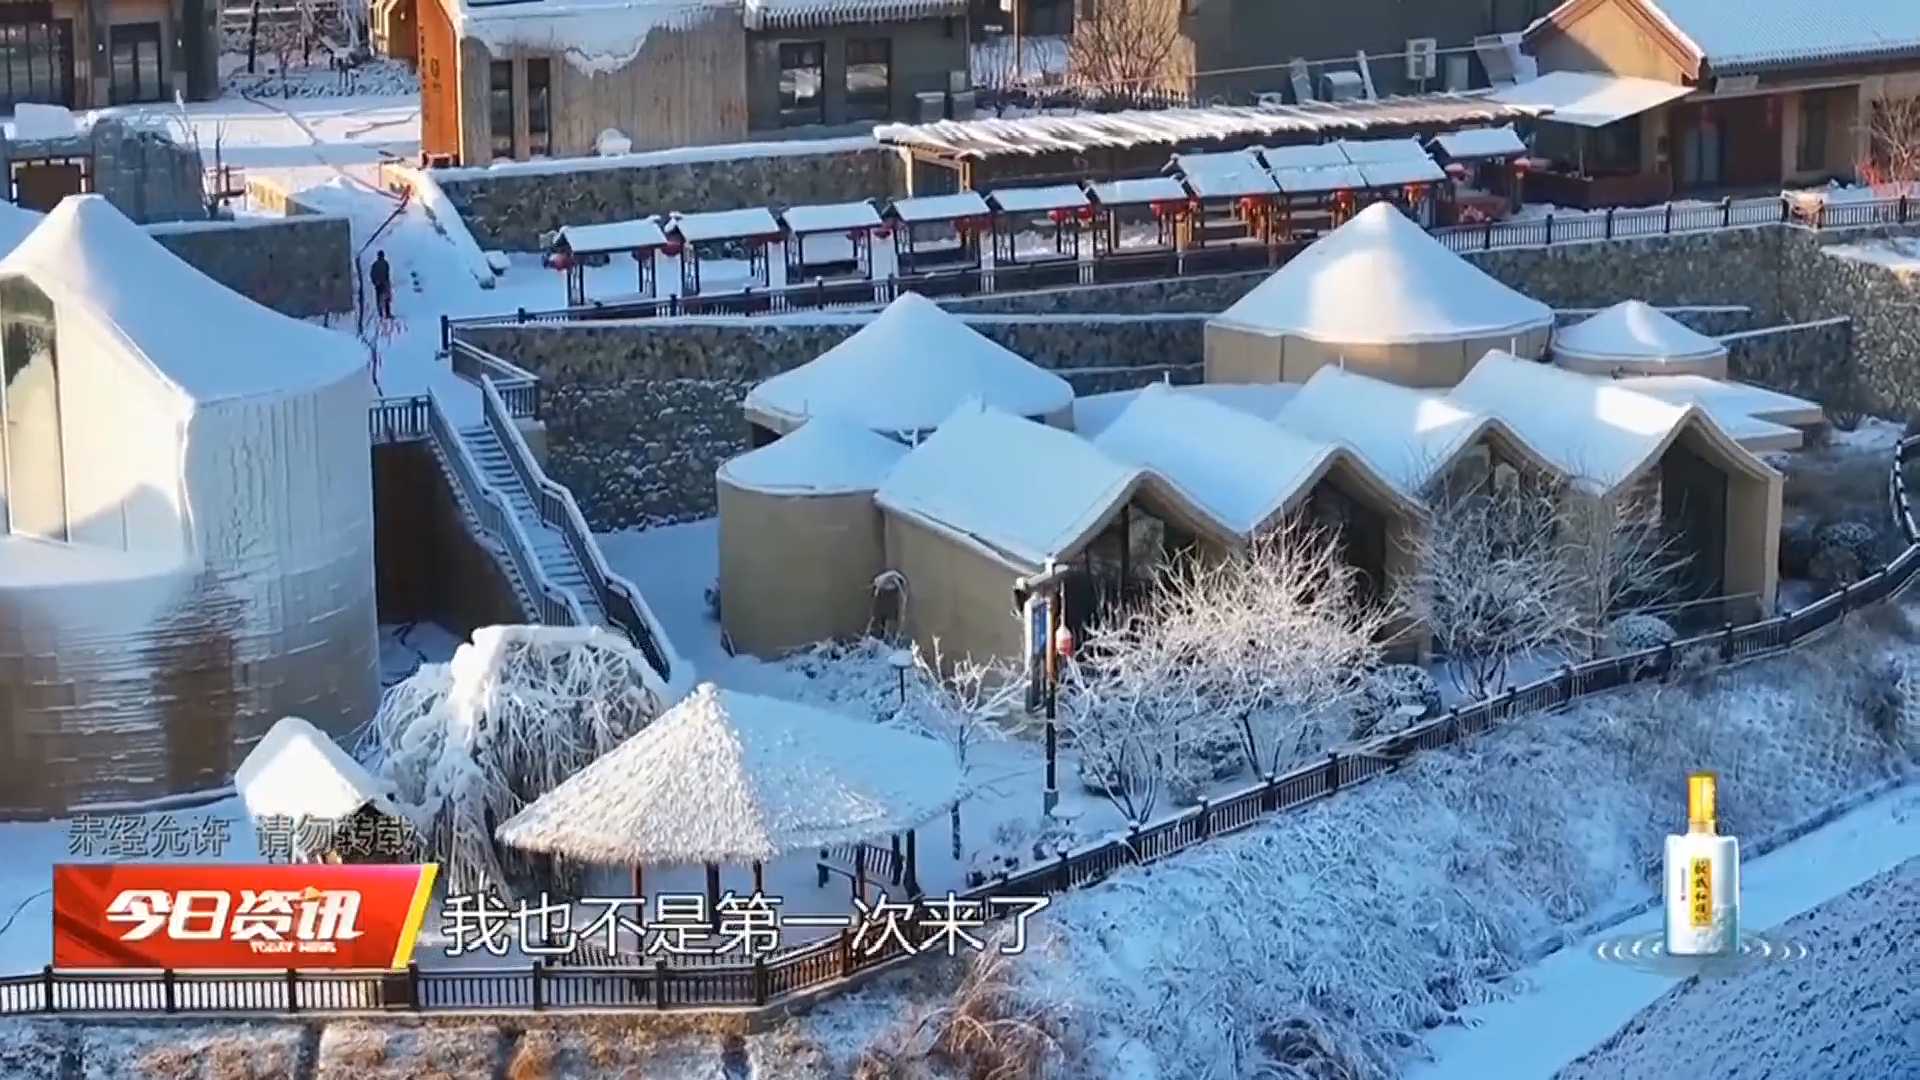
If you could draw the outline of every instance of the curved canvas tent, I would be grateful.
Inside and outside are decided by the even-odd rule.
[[[894,465],[908,452],[906,446],[832,416],[819,416],[771,444],[729,460],[717,470],[722,624],[737,651],[770,657],[820,640],[858,636],[867,629],[872,608],[873,580],[885,567],[883,527],[872,496]]]
[[[1390,204],[1376,203],[1310,246],[1205,327],[1206,382],[1303,382],[1323,366],[1339,366],[1408,386],[1443,387],[1457,383],[1480,357],[1493,347],[1535,358],[1545,350],[1553,321],[1552,310],[1497,281],[1451,251]]]
[[[1597,375],[1699,375],[1717,379],[1726,378],[1728,349],[1722,342],[1694,331],[1667,314],[1639,300],[1627,300],[1556,333],[1550,349],[1554,363],[1569,370]]]
[[[990,340],[927,298],[911,292],[902,294],[867,325],[814,360],[757,384],[746,397],[745,409],[750,422],[779,435],[793,430],[813,416],[831,414],[872,431],[899,435],[931,431],[969,399],[1018,415],[1065,427],[1071,424],[1073,390],[1065,380]]]
[[[0,784],[0,802],[57,810],[74,802],[152,796],[224,783],[244,748],[282,716],[303,715],[323,731],[346,732],[370,715],[379,695],[369,434],[366,419],[373,387],[354,339],[262,308],[183,263],[97,195],[63,200],[0,266],[0,328],[25,363],[9,366],[7,461],[0,501],[10,534],[0,539],[0,672],[0,739],[9,739],[18,782]]]

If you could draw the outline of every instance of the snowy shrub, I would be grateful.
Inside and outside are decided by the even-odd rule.
[[[1865,565],[1850,546],[1836,544],[1830,544],[1819,547],[1809,564],[1809,577],[1823,589],[1830,592],[1855,583],[1866,576]]]
[[[449,891],[511,893],[535,871],[535,864],[498,847],[493,831],[530,803],[646,725],[668,707],[667,690],[644,655],[623,638],[596,628],[498,626],[478,629],[447,665],[429,664],[386,692],[376,716],[361,733],[357,755],[396,786],[398,799],[443,867]]]
[[[1441,707],[1441,697],[1438,685],[1430,673],[1415,664],[1393,664],[1381,667],[1367,677],[1354,708],[1354,738],[1360,739],[1401,730],[1419,719],[1437,712]]]
[[[1615,619],[1609,627],[1608,638],[1608,655],[1621,655],[1663,646],[1678,640],[1678,634],[1670,624],[1656,616],[1644,614],[1631,614]]]
[[[1841,548],[1852,554],[1860,566],[1870,568],[1876,565],[1879,545],[1879,533],[1875,526],[1859,521],[1836,521],[1823,526],[1815,532],[1816,552],[1832,548]]]
[[[850,1071],[854,1080],[932,1080],[937,1077],[976,1077],[985,1080],[1031,1080],[1068,1075],[1067,1060],[1077,1049],[1070,1040],[1066,1006],[1018,982],[1014,966],[1021,956],[1048,953],[1046,943],[1028,939],[1026,953],[1012,956],[1000,951],[1008,939],[1004,929],[987,938],[986,949],[949,960],[948,965],[961,971],[956,985],[938,1005],[913,1007],[864,1046]]]

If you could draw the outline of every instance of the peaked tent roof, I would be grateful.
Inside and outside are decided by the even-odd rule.
[[[1240,410],[1162,385],[1144,388],[1131,404],[1094,440],[1096,446],[1115,459],[1138,465],[1209,519],[1217,531],[1242,542],[1266,530],[1337,462],[1351,456],[1335,444],[1305,437]],[[1385,493],[1392,490],[1361,462],[1349,461]]]
[[[330,737],[302,718],[289,716],[277,721],[250,751],[234,773],[234,785],[252,817],[284,816],[296,819],[304,815],[320,818],[345,819],[370,802],[384,814],[398,814],[389,800],[390,788],[376,779]]]
[[[1094,439],[1117,419],[1140,395],[1153,386],[1167,385],[1175,394],[1196,396],[1262,419],[1271,420],[1288,398],[1300,389],[1297,383],[1206,383],[1177,385],[1154,383],[1147,387],[1078,396],[1075,400],[1073,430],[1084,438]]]
[[[1753,477],[1771,476],[1772,470],[1743,448],[1697,404],[1674,404],[1624,387],[1614,380],[1583,375],[1494,350],[1489,353],[1446,395],[1452,402],[1499,417],[1565,475],[1604,493],[1615,490],[1657,458],[1682,429],[1694,424],[1720,451],[1728,466]]]
[[[950,749],[922,736],[777,699],[718,689],[708,682],[657,719],[516,815],[496,830],[499,841],[522,850],[553,853],[610,865],[733,863],[771,860],[783,854],[867,839],[916,826],[944,811],[959,794],[961,775]]]
[[[1210,323],[1265,334],[1288,334],[1331,344],[1399,344],[1523,334],[1552,324],[1552,310],[1497,281],[1452,252],[1389,203],[1375,203],[1301,253]]]
[[[1598,361],[1699,360],[1725,356],[1728,350],[1723,343],[1686,327],[1671,316],[1639,300],[1625,300],[1573,326],[1555,332],[1551,347],[1554,356],[1571,356]]]
[[[757,384],[746,397],[745,408],[791,426],[815,415],[832,414],[877,432],[914,432],[932,430],[970,397],[1021,416],[1046,416],[1071,407],[1074,392],[1067,382],[985,337],[923,296],[906,292],[860,330],[810,362]]]
[[[904,445],[831,415],[812,418],[799,428],[762,447],[729,459],[718,468],[718,479],[737,488],[772,494],[832,495],[875,491],[888,473],[908,451]]]
[[[1920,55],[1920,5],[1908,0],[1763,0],[1639,0],[1644,7],[1671,30],[1719,75],[1803,65],[1895,59]]]
[[[973,402],[966,403],[894,468],[875,495],[878,505],[966,543],[1013,569],[1030,573],[1044,568],[1049,559],[1072,553],[1131,497],[1141,481],[1140,469],[1117,462],[1080,436]]]
[[[61,308],[84,311],[105,322],[164,379],[195,401],[207,402],[301,390],[334,383],[365,369],[365,359],[356,342],[346,335],[279,314],[225,287],[177,257],[98,194],[66,197],[0,265],[0,274],[25,273]]]
[[[1471,409],[1456,400],[1328,366],[1315,373],[1275,416],[1274,423],[1307,437],[1347,446],[1406,497],[1416,497],[1432,476],[1445,470],[1460,454],[1491,432],[1497,432],[1507,447],[1528,458],[1527,464],[1536,469],[1559,472],[1553,463],[1504,422]]]

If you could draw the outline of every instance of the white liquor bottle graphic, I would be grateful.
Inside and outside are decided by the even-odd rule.
[[[1716,834],[1716,774],[1698,771],[1688,777],[1688,833],[1665,838],[1665,948],[1668,955],[1689,956],[1731,955],[1738,949],[1739,881],[1738,839]]]

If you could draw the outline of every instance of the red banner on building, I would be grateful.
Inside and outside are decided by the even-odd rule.
[[[54,867],[54,967],[59,968],[404,968],[411,957],[438,867],[434,865],[257,865],[107,864],[61,864]]]

